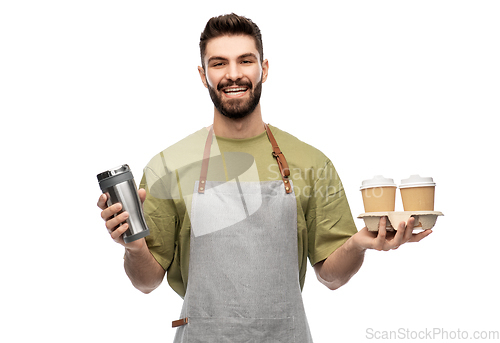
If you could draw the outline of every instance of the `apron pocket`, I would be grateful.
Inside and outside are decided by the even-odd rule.
[[[194,342],[207,343],[215,342],[220,343],[295,343],[294,322],[293,317],[283,318],[271,318],[267,319],[255,318],[203,318],[189,317],[189,323],[180,329],[185,329],[183,342],[196,343]]]

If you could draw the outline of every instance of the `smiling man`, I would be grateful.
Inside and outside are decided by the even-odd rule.
[[[268,65],[267,60],[261,65],[258,53],[244,53],[255,45],[253,39],[247,36],[225,36],[212,39],[210,43],[204,63],[204,67],[199,67],[200,75],[205,86],[208,90],[215,107],[221,114],[231,119],[240,119],[252,113],[259,104],[262,88],[262,84],[267,76]],[[226,56],[218,56],[218,51],[226,53]],[[227,52],[232,52],[237,55],[229,56]],[[206,75],[205,68],[208,72],[209,76]],[[239,51],[242,55],[238,55]],[[237,68],[237,65],[242,66]]]
[[[102,194],[98,202],[107,229],[113,239],[125,247],[125,270],[134,286],[147,294],[161,284],[166,274],[169,285],[185,300],[180,317],[172,322],[177,329],[175,342],[312,342],[301,296],[308,259],[315,270],[318,280],[332,290],[342,286],[360,269],[366,249],[389,250],[409,241],[419,241],[431,231],[413,235],[413,220],[399,225],[396,235],[385,231],[385,218],[381,220],[379,234],[356,230],[342,184],[331,161],[321,152],[286,132],[263,122],[260,103],[262,85],[267,79],[270,64],[264,58],[260,30],[250,19],[233,14],[210,18],[200,38],[201,65],[197,70],[214,103],[213,124],[199,130],[153,157],[145,169],[139,192],[151,235],[126,244],[121,236],[128,228],[126,212],[120,213],[121,205],[106,206],[107,196]]]

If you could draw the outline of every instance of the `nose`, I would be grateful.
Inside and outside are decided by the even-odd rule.
[[[230,80],[235,81],[242,78],[243,77],[242,73],[240,69],[240,65],[237,63],[230,63],[228,66],[226,75],[226,79]]]

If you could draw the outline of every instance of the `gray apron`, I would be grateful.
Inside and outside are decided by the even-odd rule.
[[[303,305],[299,282],[297,235],[297,205],[286,162],[266,124],[266,129],[284,180],[259,182],[242,182],[236,181],[224,182],[206,181],[206,175],[213,131],[208,135],[200,181],[196,182],[192,201],[189,276],[180,320],[174,321],[173,326],[178,327],[174,343],[211,342],[241,343],[246,342],[263,342],[304,343],[312,341]]]

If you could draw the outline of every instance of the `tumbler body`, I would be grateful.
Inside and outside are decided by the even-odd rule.
[[[129,217],[126,221],[129,227],[127,231],[123,235],[124,243],[129,243],[149,235],[149,230],[146,223],[142,209],[142,205],[140,200],[132,173],[128,165],[124,165],[111,169],[97,175],[100,187],[103,193],[106,193],[108,198],[107,205],[110,206],[116,203],[122,203],[122,209],[118,214],[125,211],[129,213]]]

